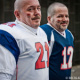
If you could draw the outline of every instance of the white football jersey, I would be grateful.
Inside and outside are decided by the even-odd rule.
[[[27,28],[27,24],[25,29],[24,25],[16,24],[16,22],[10,22],[5,24],[0,25],[0,40],[1,38],[0,43],[0,72],[7,73],[13,75],[12,79],[10,80],[49,80],[49,74],[48,70],[49,66],[49,49],[46,35],[44,31],[39,27],[38,26],[37,33],[38,34],[35,34],[30,30]],[[17,64],[17,69],[16,67]]]

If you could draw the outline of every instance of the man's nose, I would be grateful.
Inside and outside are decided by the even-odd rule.
[[[64,15],[63,20],[63,21],[67,20],[67,19]]]
[[[37,9],[36,8],[34,13],[36,14],[40,14],[41,11]]]

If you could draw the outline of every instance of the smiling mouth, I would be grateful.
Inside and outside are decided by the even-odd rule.
[[[62,25],[68,25],[66,23],[62,23]]]
[[[67,25],[60,25],[65,28]]]
[[[67,23],[61,23],[61,25],[65,26],[69,23],[65,22]]]

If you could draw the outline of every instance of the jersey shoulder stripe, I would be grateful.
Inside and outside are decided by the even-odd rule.
[[[70,30],[66,29],[72,37],[74,41],[74,37]]]
[[[52,41],[51,40],[51,35],[53,30],[54,29],[49,26],[50,25],[45,24],[40,26],[43,30],[44,30],[47,35],[48,42]]]
[[[13,55],[15,58],[17,64],[18,57],[20,53],[19,49],[17,45],[17,43],[13,36],[7,32],[3,30],[0,30],[0,44],[10,51]]]

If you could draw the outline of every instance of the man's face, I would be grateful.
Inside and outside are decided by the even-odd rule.
[[[41,18],[41,8],[39,3],[38,0],[27,0],[27,4],[26,2],[24,6],[23,6],[21,11],[20,12],[20,16],[19,20],[27,25],[28,25],[36,29],[40,24]]]
[[[67,28],[69,24],[69,18],[68,9],[65,7],[57,7],[55,13],[51,18],[51,25],[60,32],[64,31],[66,28],[67,30]]]

